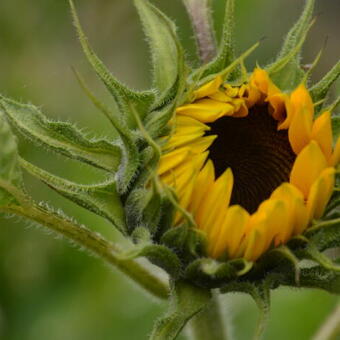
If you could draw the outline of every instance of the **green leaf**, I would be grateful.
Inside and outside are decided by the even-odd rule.
[[[218,73],[224,69],[228,66],[233,62],[235,58],[235,54],[234,47],[235,46],[234,39],[235,36],[234,31],[235,22],[234,18],[235,6],[235,0],[227,0],[226,2],[224,23],[223,28],[222,36],[218,52],[216,57],[210,62],[202,68],[202,78],[212,74]],[[229,76],[229,80],[235,80],[239,75],[236,68],[235,71]]]
[[[178,77],[178,65],[180,56],[178,40],[176,34],[176,28],[173,22],[147,0],[133,0],[137,9],[144,27],[145,33],[148,39],[151,51],[153,63],[153,84],[158,91],[162,99],[166,99],[171,92],[177,81]]]
[[[90,185],[81,185],[53,175],[22,159],[21,158],[20,163],[27,171],[63,196],[90,211],[109,220],[115,227],[123,233],[126,233],[126,230],[124,210],[119,196],[116,189],[116,185],[113,180],[109,180],[105,183]]]
[[[166,315],[157,321],[151,335],[150,340],[175,340],[179,334],[189,320],[203,309],[210,301],[212,296],[210,290],[200,288],[183,281],[177,281],[173,283],[171,292],[169,309]]]
[[[135,121],[132,113],[129,107],[132,104],[136,109],[143,120],[155,99],[155,94],[151,91],[138,92],[130,89],[118,81],[110,72],[104,64],[95,53],[90,46],[81,26],[73,1],[69,0],[71,11],[76,29],[78,33],[80,42],[84,53],[87,59],[97,74],[114,98],[122,114],[118,118],[122,120],[127,127],[135,127]]]
[[[315,2],[315,0],[306,0],[304,11],[297,22],[289,32],[280,51],[276,61],[269,68],[274,69],[284,61],[284,66],[274,73],[271,76],[275,83],[280,86],[281,89],[286,90],[295,88],[304,77],[306,75],[300,66],[300,52],[303,44],[307,36],[307,34],[311,26]]]
[[[327,95],[329,90],[334,83],[339,77],[340,75],[340,60],[320,81],[313,86],[310,90],[311,95],[315,103],[321,101],[325,99]],[[317,107],[321,108],[321,105]]]
[[[42,145],[51,150],[73,159],[79,160],[92,165],[98,168],[112,172],[116,172],[121,161],[121,147],[117,144],[111,143],[105,140],[91,140],[87,138],[75,127],[71,123],[53,121],[47,118],[41,113],[39,109],[32,105],[26,104],[22,104],[0,96],[0,103],[10,123],[26,137],[35,142]]]
[[[16,138],[12,132],[9,125],[6,120],[4,115],[0,110],[0,143],[1,147],[0,152],[0,205],[4,205],[15,201],[14,195],[12,195],[16,188],[22,189],[23,185],[22,173],[18,164],[18,160],[17,143]]]

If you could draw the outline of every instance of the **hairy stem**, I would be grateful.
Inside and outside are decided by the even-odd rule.
[[[336,307],[329,317],[327,318],[325,322],[318,331],[316,335],[313,338],[313,340],[333,340],[337,339],[337,336],[340,335],[340,303],[338,303]]]
[[[136,283],[153,295],[162,299],[166,299],[169,294],[169,289],[168,284],[159,279],[156,275],[136,260],[126,259],[120,256],[118,247],[105,239],[97,233],[93,232],[85,227],[77,224],[54,212],[44,207],[36,205],[26,206],[22,207],[14,205],[12,206],[0,207],[0,211],[15,214],[26,218],[50,229],[60,234],[101,258],[118,269],[125,274]]]
[[[213,27],[212,21],[211,10],[211,0],[182,0],[185,6],[191,20],[201,61],[205,64],[215,57],[216,53],[216,44]]]
[[[211,298],[211,294],[210,290],[197,287],[185,281],[172,282],[171,297],[170,295],[169,308],[167,314],[156,322],[149,340],[175,340],[189,320],[207,306]],[[214,340],[220,340],[218,337]]]
[[[204,309],[191,320],[189,324],[190,330],[189,328],[190,335],[192,340],[227,340],[225,325],[222,314],[221,313],[219,297],[217,294],[214,294],[210,302],[205,309]]]

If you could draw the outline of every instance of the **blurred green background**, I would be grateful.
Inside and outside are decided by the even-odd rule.
[[[0,340],[146,340],[154,319],[164,312],[166,306],[145,295],[126,279],[100,261],[46,232],[17,219],[2,218],[0,224]],[[81,53],[72,24],[66,0],[0,0],[0,93],[41,106],[48,116],[74,122],[92,135],[109,136],[111,132],[106,121],[90,104],[80,89],[70,67],[75,66],[103,99],[110,103],[110,99],[88,66]],[[96,50],[115,75],[134,88],[147,88],[150,82],[150,58],[140,24],[131,0],[78,0],[77,5],[82,21],[89,37]],[[261,46],[248,61],[250,68],[257,61],[262,64],[273,59],[285,33],[294,22],[303,5],[303,0],[237,0],[237,31],[238,51],[243,51],[257,40],[266,37]],[[265,339],[270,340],[308,340],[335,305],[337,298],[321,291],[303,291],[280,289],[273,293],[271,317]],[[318,19],[305,46],[304,61],[309,64],[328,39],[323,56],[314,74],[315,81],[338,60],[340,53],[340,26],[339,22],[340,4],[338,0],[319,0],[316,12]],[[23,156],[43,168],[87,184],[99,175],[87,167],[38,149],[21,139],[20,149]],[[68,214],[74,216],[81,222],[113,239],[120,237],[107,223],[57,195],[26,174],[27,185],[35,198],[61,208]],[[226,320],[233,321],[235,327],[231,331],[241,340],[250,340],[257,315],[256,307],[249,297],[241,295],[226,296],[223,308]],[[179,0],[154,0],[156,4],[178,23],[181,39],[188,52],[188,58],[195,64],[193,39],[187,17]],[[214,0],[217,29],[223,17],[223,0]]]

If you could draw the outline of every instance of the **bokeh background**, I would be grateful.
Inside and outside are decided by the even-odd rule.
[[[21,220],[1,218],[0,223],[0,340],[146,340],[154,319],[164,312],[166,306],[145,295],[117,272],[96,259],[50,234]],[[112,133],[106,121],[92,106],[82,92],[71,70],[71,66],[77,67],[101,98],[109,104],[111,100],[88,66],[81,53],[72,24],[66,0],[0,0],[0,93],[36,104],[50,117],[71,121],[92,135],[108,136]],[[150,85],[150,57],[137,15],[130,0],[78,0],[77,5],[84,26],[93,46],[115,75],[134,88],[144,89]],[[247,62],[251,68],[257,60],[262,65],[273,59],[286,32],[296,19],[303,5],[304,0],[237,0],[237,50],[242,52],[256,41],[265,37],[261,46]],[[304,291],[280,289],[273,293],[272,310],[266,340],[309,340],[336,303],[337,298],[321,291],[312,290]],[[340,58],[339,0],[319,0],[316,11],[317,19],[304,50],[304,61],[309,64],[328,39],[323,56],[314,74],[314,80],[318,79]],[[26,141],[20,139],[20,151],[23,156],[41,167],[82,183],[89,183],[99,175],[87,167],[38,149]],[[120,237],[107,223],[57,195],[49,189],[26,174],[27,186],[37,200],[44,200],[78,219],[82,223],[114,240]],[[226,296],[223,308],[226,320],[234,322],[234,334],[241,340],[250,340],[257,315],[256,307],[249,297],[241,295]],[[156,4],[177,22],[181,39],[188,52],[187,57],[195,64],[195,48],[188,19],[179,0],[154,0]],[[223,17],[223,0],[214,0],[217,29]]]

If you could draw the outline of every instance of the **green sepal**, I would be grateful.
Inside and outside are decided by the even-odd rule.
[[[172,201],[170,200],[168,196],[164,196],[162,202],[162,207],[160,220],[158,229],[156,234],[155,234],[154,238],[157,242],[161,242],[160,240],[163,235],[169,230],[173,228],[173,223],[176,210],[174,206]]]
[[[105,140],[90,140],[80,131],[70,123],[53,121],[45,117],[38,108],[29,104],[22,104],[0,96],[0,104],[10,123],[27,138],[38,144],[42,145],[51,150],[73,159],[79,160],[92,165],[98,168],[112,172],[116,172],[121,161],[121,148],[118,144],[111,143]]]
[[[120,118],[98,99],[87,86],[84,80],[77,71],[74,70],[75,74],[82,89],[91,101],[109,120],[120,136],[119,144],[122,150],[122,156],[117,176],[117,187],[120,193],[125,193],[131,181],[134,177],[140,164],[139,155],[136,143],[137,136],[136,135],[136,131],[131,131],[122,123]]]
[[[180,226],[171,228],[162,235],[160,242],[175,251],[185,263],[187,263],[204,254],[204,250],[206,245],[206,239],[204,235],[196,228],[192,228],[186,225],[182,225]]]
[[[319,112],[323,106],[324,105],[322,105],[331,87],[339,77],[340,75],[340,61],[338,61],[336,65],[317,83],[309,90],[312,97],[314,103],[316,103],[322,101],[322,103],[321,104],[316,106],[317,113],[318,112]]]
[[[290,244],[289,242],[287,246],[283,245],[279,247],[273,249],[264,255],[259,263],[254,267],[260,267],[261,272],[276,272],[280,273],[285,272],[291,272],[295,274],[295,284],[299,287],[300,277],[300,259],[295,255],[294,250],[296,246],[296,241],[295,243],[295,247],[289,248]],[[252,275],[256,275],[256,268],[254,271],[255,273]],[[305,242],[303,242],[303,247],[305,246]],[[299,244],[301,247],[301,242]]]
[[[181,264],[180,260],[176,254],[172,250],[167,247],[163,245],[156,245],[151,243],[151,239],[150,241],[142,239],[140,243],[134,246],[128,251],[122,254],[122,259],[132,259],[141,257],[145,257],[152,263],[158,266],[164,270],[173,278],[179,277],[181,270]],[[136,238],[136,234],[134,237]]]
[[[214,74],[218,73],[224,69],[232,63],[235,59],[235,52],[234,48],[235,44],[234,39],[235,36],[234,31],[235,21],[234,17],[235,7],[235,0],[227,0],[226,2],[224,22],[223,28],[222,35],[218,52],[215,58],[210,62],[197,71],[202,73],[201,78]],[[239,69],[236,68],[229,76],[229,80],[234,80],[239,77]]]
[[[161,216],[162,198],[159,192],[152,187],[148,189],[142,188],[133,189],[129,195],[125,204],[126,215],[127,217],[127,222],[129,230],[132,231],[136,228],[142,226],[146,227],[152,234],[156,233],[158,228]]]
[[[326,226],[319,229],[313,234],[309,236],[310,239],[317,248],[321,252],[327,249],[333,248],[340,247],[340,218],[337,218],[339,222],[335,224],[330,226]]]
[[[340,294],[340,273],[329,270],[321,266],[313,266],[315,267],[301,269],[300,278],[300,288],[314,288],[321,289],[333,294]],[[288,273],[282,278],[281,285],[291,286],[295,287],[295,282],[293,273]]]
[[[145,122],[145,127],[146,129],[149,133],[152,138],[157,138],[161,136],[166,135],[168,131],[167,124],[172,117],[175,111],[175,107],[174,103],[171,103],[158,110],[151,113],[147,118]]]
[[[136,92],[130,89],[117,80],[110,72],[104,64],[95,53],[90,46],[81,26],[73,1],[69,0],[69,1],[74,22],[84,54],[98,76],[103,82],[108,90],[114,98],[121,112],[118,118],[128,127],[132,128],[136,126],[134,118],[129,106],[132,105],[136,108],[142,120],[146,116],[155,99],[155,95],[153,91]]]
[[[180,281],[172,281],[171,293],[170,298],[169,308],[165,316],[157,320],[149,340],[175,340],[179,334],[189,320],[207,306],[210,301],[212,296],[210,290],[204,289],[179,280]]]
[[[331,270],[335,272],[339,272],[340,274],[340,265],[338,265],[332,261],[329,257],[320,251],[319,250],[317,245],[313,242],[309,242],[307,246],[302,253],[304,259],[308,258],[314,261],[326,269]]]
[[[289,32],[280,51],[276,61],[270,66],[271,71],[270,74],[274,82],[283,90],[290,90],[296,87],[301,81],[305,77],[305,73],[300,65],[300,52],[303,44],[307,36],[307,34],[311,26],[313,13],[315,4],[315,0],[307,0],[302,14],[297,22]],[[284,61],[283,66],[279,65]]]
[[[114,180],[108,180],[103,183],[91,185],[84,185],[78,184],[52,174],[22,159],[20,161],[21,166],[34,176],[56,191],[60,194],[88,210],[108,220],[120,231],[126,235],[127,230],[125,220],[124,210],[116,188],[116,184]]]
[[[238,259],[222,262],[215,260],[211,258],[199,258],[188,265],[185,271],[185,277],[192,282],[200,286],[208,288],[218,288],[225,285],[229,282],[236,280],[240,276],[244,275],[252,269],[252,263],[247,261],[244,259]]]
[[[174,92],[174,88],[177,82],[179,75],[179,59],[182,58],[179,42],[177,37],[175,24],[162,12],[147,0],[133,0],[140,16],[149,44],[151,52],[153,69],[153,85],[159,94],[159,97],[156,102],[161,103],[167,99]]]
[[[17,141],[15,136],[12,132],[8,123],[3,113],[0,110],[0,143],[1,147],[0,156],[0,206],[12,203],[17,203],[15,196],[14,191],[18,190],[19,192],[23,190],[23,180],[21,171],[20,167],[18,163],[18,158]]]

